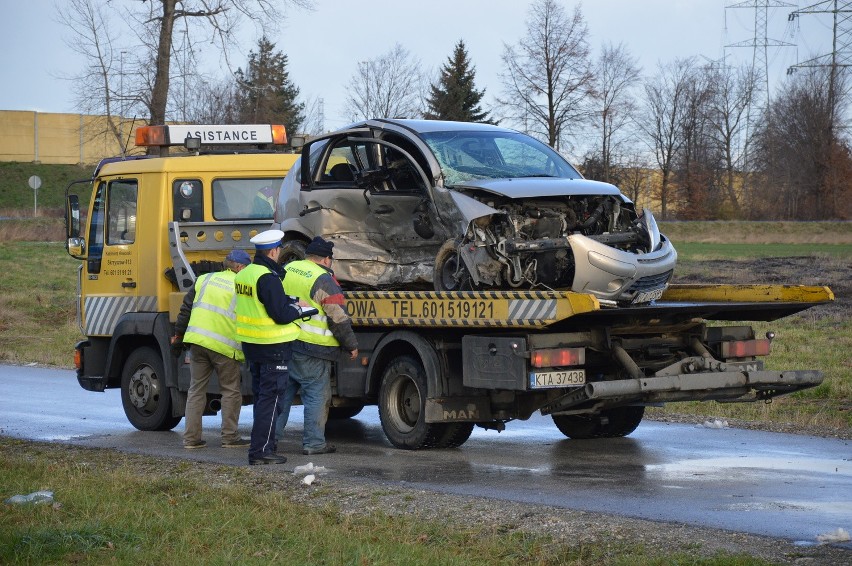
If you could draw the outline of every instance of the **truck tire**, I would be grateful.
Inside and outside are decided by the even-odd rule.
[[[447,423],[445,434],[436,447],[441,448],[455,448],[460,446],[468,440],[472,433],[474,427],[474,423]]]
[[[305,252],[307,244],[303,240],[297,239],[283,240],[279,258],[279,262],[282,266],[292,261],[301,260],[305,258]]]
[[[163,431],[173,429],[180,421],[182,417],[172,415],[172,405],[170,393],[164,382],[165,373],[162,358],[157,351],[149,347],[142,347],[133,351],[127,359],[123,367],[121,385],[121,395],[123,407],[128,420],[135,428],[145,431]]]
[[[445,437],[447,425],[443,423],[425,423],[425,404],[427,388],[425,371],[421,362],[409,356],[400,356],[389,365],[383,375],[379,393],[379,415],[381,424],[387,438],[395,447],[405,449],[437,448]]]
[[[365,405],[355,405],[353,406],[329,407],[328,419],[333,420],[346,419],[351,418],[359,414],[363,409]]]
[[[610,438],[627,436],[637,428],[644,415],[645,406],[627,406],[605,410],[593,415],[552,415],[553,420],[559,430],[566,436],[572,439]]]

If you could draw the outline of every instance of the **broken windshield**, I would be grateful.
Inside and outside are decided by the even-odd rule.
[[[582,177],[567,161],[550,147],[532,138],[516,132],[471,132],[447,131],[422,133],[420,135],[430,148],[441,165],[446,185],[450,186],[464,183],[471,180],[531,177],[553,177],[573,179]]]

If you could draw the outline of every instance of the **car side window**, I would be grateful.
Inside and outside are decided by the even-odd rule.
[[[403,192],[421,192],[425,190],[423,180],[410,160],[404,154],[397,150],[386,146],[382,146],[383,163],[388,173],[388,190],[393,190]]]
[[[322,169],[322,172],[319,178],[319,182],[325,184],[352,184],[355,180],[355,172],[359,169],[358,165],[358,161],[352,146],[345,140],[343,140],[332,148]]]

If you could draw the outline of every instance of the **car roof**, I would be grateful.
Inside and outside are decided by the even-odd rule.
[[[358,124],[359,125],[369,126],[375,123],[397,125],[418,133],[422,133],[450,131],[516,132],[516,130],[501,127],[489,124],[480,123],[434,120],[400,119],[376,119]]]

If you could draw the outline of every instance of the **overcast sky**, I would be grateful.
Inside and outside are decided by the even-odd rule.
[[[514,44],[523,36],[530,0],[363,0],[359,3],[341,0],[316,0],[314,11],[290,10],[277,35],[270,38],[278,50],[288,55],[290,74],[305,99],[323,99],[326,129],[334,129],[349,123],[343,112],[346,85],[356,70],[358,62],[380,57],[398,42],[422,63],[423,70],[436,71],[444,64],[458,40],[463,38],[476,71],[476,87],[486,90],[485,107],[501,89],[499,75],[504,44]],[[752,59],[752,48],[728,46],[754,39],[754,9],[725,7],[748,2],[736,0],[586,0],[581,7],[588,26],[593,53],[597,54],[603,42],[625,43],[647,74],[653,74],[659,62],[693,55],[716,61],[726,53],[730,64]],[[0,110],[33,110],[45,112],[75,112],[72,83],[59,77],[75,73],[83,63],[62,41],[67,32],[56,19],[54,0],[1,0],[0,49],[4,55],[0,73]],[[788,66],[828,52],[831,45],[831,20],[829,15],[802,15],[794,25],[787,22],[790,11],[818,4],[819,0],[788,0],[789,7],[770,8],[769,39],[797,45],[793,47],[769,47],[770,80],[782,80]],[[257,44],[253,29],[244,29],[244,53],[233,58],[244,67],[247,53]],[[207,74],[212,77],[223,74],[218,58],[209,57]],[[569,13],[578,2],[562,0]],[[112,0],[125,3],[138,0]]]

